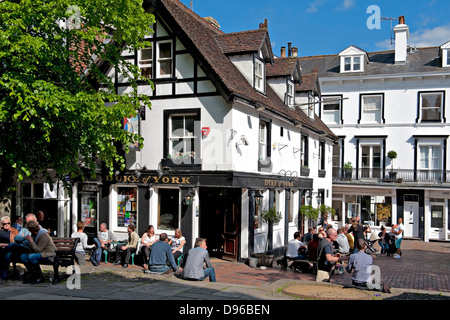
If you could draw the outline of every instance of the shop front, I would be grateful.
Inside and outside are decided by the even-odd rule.
[[[84,193],[80,196],[82,217],[85,217],[98,228],[100,223],[106,222],[119,239],[126,239],[128,225],[132,224],[137,226],[136,230],[141,237],[149,225],[153,225],[157,234],[166,233],[173,237],[176,228],[180,228],[186,240],[185,252],[192,247],[197,237],[206,238],[211,255],[236,260],[244,259],[260,245],[257,234],[258,230],[255,226],[259,208],[255,201],[255,190],[260,192],[267,197],[267,205],[277,205],[281,212],[289,217],[280,229],[282,236],[281,245],[287,244],[289,226],[297,226],[294,220],[295,207],[290,197],[284,194],[302,195],[302,189],[312,189],[312,180],[295,178],[290,181],[277,177],[231,172],[198,173],[189,172],[177,173],[168,171],[142,172],[138,177],[132,174],[109,177],[103,177],[103,182],[97,194],[97,209],[95,209],[95,194]],[[272,232],[273,244],[279,236],[274,237]]]

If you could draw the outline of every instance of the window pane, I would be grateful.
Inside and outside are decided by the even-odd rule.
[[[171,126],[172,132],[169,134],[172,136],[180,137],[184,136],[183,116],[172,116],[172,128]]]
[[[351,71],[351,59],[352,58],[349,57],[345,58],[345,71]]]
[[[161,61],[160,64],[160,75],[170,75],[171,73],[171,67],[172,63],[171,60],[167,60],[169,61]]]
[[[382,96],[364,96],[363,99],[363,105],[362,110],[363,114],[362,116],[362,120],[369,122],[375,122],[380,123],[381,121]]]
[[[151,63],[152,59],[152,48],[146,48],[141,50],[141,59],[140,63],[142,64]]]
[[[167,230],[175,230],[178,226],[178,219],[179,193],[177,189],[159,189],[159,208],[158,225],[158,229]]]
[[[146,68],[141,68],[141,75],[146,78],[152,78],[152,68],[150,67],[144,67]]]
[[[195,118],[192,116],[186,116],[185,119],[185,124],[186,136],[194,136],[194,132]]]
[[[168,43],[160,43],[159,46],[160,50],[159,55],[160,58],[171,58],[171,47],[172,47],[170,42],[166,42]]]
[[[360,57],[354,57],[354,66],[353,70],[356,71],[360,70],[360,64],[361,66],[360,59],[361,61]]]
[[[422,120],[427,121],[440,121],[441,119],[442,98],[442,94],[440,93],[432,93],[428,94],[421,94],[422,112]]]

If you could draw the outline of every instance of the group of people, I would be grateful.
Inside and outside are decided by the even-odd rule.
[[[0,243],[0,284],[4,284],[9,277],[9,267],[11,262],[15,261],[23,263],[28,271],[28,276],[24,282],[34,284],[45,282],[39,263],[44,260],[51,260],[56,254],[56,248],[50,235],[48,230],[42,227],[39,222],[37,215],[30,213],[25,216],[25,226],[23,226],[23,219],[16,218],[13,225],[8,215],[1,218]],[[15,278],[19,275],[14,275],[10,278]],[[40,214],[43,219],[43,213],[41,210]]]
[[[173,272],[182,272],[182,278],[189,280],[203,280],[209,277],[210,282],[216,282],[215,270],[212,265],[207,248],[206,239],[200,238],[196,239],[194,248],[189,250],[186,256],[184,268],[178,265],[177,261],[182,254],[186,241],[182,233],[181,229],[177,228],[173,237],[170,240],[166,233],[161,233],[158,237],[155,233],[154,226],[149,225],[145,233],[140,237],[135,231],[136,227],[130,224],[127,229],[128,231],[128,239],[127,243],[119,243],[115,248],[115,265],[120,265],[124,268],[128,267],[132,254],[137,252],[140,242],[140,252],[143,258],[143,266],[146,273],[154,273],[165,274]],[[103,249],[112,251],[113,248],[112,243],[116,241],[113,233],[107,229],[107,223],[101,223],[97,237]],[[78,237],[81,239],[76,250],[76,254],[80,255],[80,260],[84,261],[85,249],[91,249],[93,245],[87,245],[87,236],[83,233],[84,225],[81,221],[77,223],[78,231],[72,234],[72,237]]]
[[[370,238],[371,231],[370,228],[365,228],[359,221],[358,217],[351,219],[351,225],[347,225],[335,230],[332,225],[320,226],[316,229],[311,226],[308,231],[302,238],[299,232],[294,233],[294,238],[289,242],[286,254],[287,258],[297,260],[306,259],[317,263],[317,273],[324,272],[331,277],[332,271],[339,262],[348,261],[348,264],[345,270],[352,273],[352,282],[354,286],[366,288],[368,281],[371,281],[372,273],[371,269],[373,261],[373,257],[366,253],[367,245],[366,239]],[[391,234],[387,233],[387,229],[383,226],[377,238],[382,250],[382,254],[388,252],[389,237],[395,238],[395,246],[398,252],[393,256],[398,259],[401,255],[401,243],[403,235],[403,225],[401,217],[396,225],[392,226]]]

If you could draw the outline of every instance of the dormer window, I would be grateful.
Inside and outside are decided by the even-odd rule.
[[[441,51],[442,59],[442,68],[443,66],[445,68],[450,67],[450,41],[449,41],[440,47]]]
[[[357,56],[358,57],[346,57],[345,60],[345,67],[344,69],[346,72],[359,71],[361,70],[361,57]]]
[[[364,66],[367,59],[367,53],[364,51],[354,46],[350,46],[350,47],[340,53],[339,54],[340,58],[340,62],[341,68],[340,66],[341,73],[360,72],[364,72]]]
[[[263,61],[258,59],[259,58],[255,57],[254,62],[254,85],[255,89],[263,93],[265,92],[265,80],[264,82],[265,74],[265,65]]]

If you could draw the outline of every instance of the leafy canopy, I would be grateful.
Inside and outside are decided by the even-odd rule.
[[[147,96],[139,95],[137,91],[137,81],[147,81],[141,77],[138,68],[125,60],[121,53],[125,49],[136,50],[149,45],[142,39],[152,32],[151,27],[155,20],[153,15],[144,12],[141,0],[59,0],[55,1],[31,0],[11,1],[0,1],[0,149],[1,181],[3,193],[16,180],[33,179],[40,175],[51,179],[48,169],[52,169],[52,178],[62,179],[68,175],[73,177],[95,176],[96,163],[103,162],[111,175],[115,166],[124,169],[124,160],[120,150],[123,145],[127,153],[130,144],[137,141],[142,146],[142,137],[122,129],[122,118],[134,116],[142,106],[151,107]],[[130,80],[132,89],[125,94],[118,95],[113,82],[106,74],[112,67]]]

